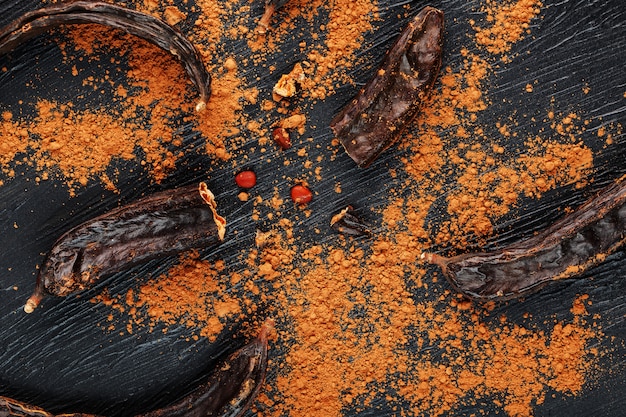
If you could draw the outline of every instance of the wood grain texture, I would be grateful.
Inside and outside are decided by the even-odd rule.
[[[35,185],[36,170],[24,165],[16,167],[16,178],[5,179],[0,189],[0,393],[57,412],[77,411],[123,417],[174,401],[190,391],[219,356],[239,345],[237,323],[231,323],[216,342],[187,340],[189,329],[173,326],[164,334],[160,329],[137,328],[132,334],[106,330],[109,308],[87,301],[106,287],[111,294],[121,294],[176,264],[176,258],[147,263],[112,277],[78,298],[50,301],[36,314],[27,315],[21,310],[34,285],[37,266],[58,236],[68,229],[110,209],[157,190],[206,180],[233,232],[217,250],[201,254],[208,259],[225,259],[236,270],[245,268],[238,258],[241,248],[251,247],[256,224],[249,220],[253,204],[237,200],[238,189],[232,185],[232,166],[191,150],[162,185],[152,184],[143,168],[130,162],[119,162],[118,195],[94,181],[70,199],[63,184],[52,180]],[[601,118],[602,125],[626,121],[626,70],[626,9],[622,0],[591,1],[545,0],[541,17],[532,25],[531,34],[515,45],[516,59],[510,64],[500,66],[490,80],[489,98],[492,104],[482,116],[493,125],[505,115],[517,114],[519,138],[535,135],[541,127],[531,119],[542,118],[546,105],[553,97],[562,110],[579,110],[590,117]],[[624,416],[623,403],[626,393],[626,254],[623,249],[577,280],[559,282],[526,299],[499,304],[490,316],[506,315],[511,323],[522,323],[527,312],[538,326],[568,316],[573,297],[588,293],[593,302],[588,312],[601,315],[600,323],[605,334],[600,343],[612,353],[601,359],[601,371],[592,377],[578,397],[548,396],[535,410],[535,416]],[[309,206],[315,216],[299,216],[293,227],[301,245],[328,242],[337,238],[328,227],[329,217],[351,203],[372,224],[373,234],[382,232],[376,211],[386,205],[391,185],[387,172],[408,151],[396,147],[384,153],[366,170],[358,169],[348,156],[340,153],[335,160],[323,158],[323,177],[310,185],[318,193]],[[19,99],[31,106],[38,97],[62,102],[83,95],[91,105],[107,107],[106,95],[86,92],[63,63],[63,56],[55,45],[39,37],[6,57],[0,57],[0,86],[0,109],[17,108]],[[596,169],[587,188],[566,187],[546,193],[540,201],[525,200],[497,225],[499,234],[486,245],[494,249],[545,228],[566,207],[574,207],[615,178],[626,173],[626,137],[622,134],[613,138],[619,146],[605,147],[594,129],[589,129],[583,138],[596,152]],[[410,16],[403,17],[405,4],[415,13],[425,5],[422,1],[381,0],[381,17],[360,52],[370,64],[350,69],[356,83],[364,83]],[[437,0],[428,4],[446,12],[446,29],[443,66],[459,67],[463,59],[458,50],[468,42],[467,16],[479,9],[480,1]],[[311,108],[307,136],[323,146],[310,148],[309,159],[326,153],[332,134],[327,126],[333,114],[354,96],[360,85],[342,85],[335,95]],[[303,40],[294,35],[275,55],[276,71],[270,74],[266,68],[241,67],[241,75],[254,82],[259,90],[270,91],[280,74],[288,72],[295,63],[305,58],[298,45]],[[286,179],[301,176],[302,164],[279,165],[265,163],[265,156],[256,152],[244,162],[255,169],[259,182],[254,192],[271,197],[276,187],[286,188]],[[42,5],[36,0],[5,0],[0,2],[0,26],[21,14]],[[245,57],[251,53],[243,40],[224,40],[223,54]],[[492,414],[502,410],[487,404],[458,407],[453,415]],[[433,206],[429,224],[435,231],[446,194],[456,185],[450,184]],[[392,410],[372,409],[352,412],[354,416],[396,415]],[[202,143],[194,134],[185,135],[185,147]],[[542,86],[531,95],[522,93],[527,82]],[[263,9],[254,7],[249,25],[252,29]],[[285,152],[285,157],[297,162],[297,145]],[[110,64],[104,59],[94,71],[102,76]],[[447,284],[441,279],[430,286],[443,292]],[[247,106],[251,119],[261,111],[258,106]],[[588,95],[580,92],[582,82],[590,87]],[[342,183],[342,194],[333,192],[336,183]],[[268,379],[276,378],[276,369],[270,369]],[[295,219],[296,209],[285,214]],[[383,407],[384,397],[375,404]]]

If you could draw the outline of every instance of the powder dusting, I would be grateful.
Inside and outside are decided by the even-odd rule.
[[[214,264],[199,259],[197,253],[190,253],[183,256],[180,263],[166,273],[151,280],[140,287],[137,291],[131,290],[121,297],[113,298],[106,295],[95,297],[93,301],[106,303],[121,312],[128,312],[131,318],[125,327],[130,334],[137,326],[147,326],[152,329],[158,326],[179,324],[181,323],[190,328],[201,329],[196,335],[205,337],[212,341],[221,333],[228,319],[239,317],[242,311],[240,301],[226,293],[228,281],[221,278],[224,267],[223,262],[219,261]],[[110,320],[114,319],[111,315]]]
[[[491,105],[488,87],[496,67],[516,58],[505,55],[529,32],[533,19],[540,17],[542,2],[527,0],[501,2],[483,0],[476,20],[471,21],[473,47],[461,49],[462,63],[443,68],[434,93],[402,143],[407,153],[389,175],[395,179],[399,171],[408,178],[391,190],[381,212],[383,234],[357,243],[341,238],[321,243],[302,243],[293,224],[316,213],[305,207],[290,209],[277,186],[271,196],[240,195],[240,201],[252,203],[251,221],[272,220],[273,230],[257,236],[256,247],[242,249],[243,270],[232,272],[223,260],[208,262],[194,253],[182,255],[177,266],[118,297],[100,296],[93,300],[112,307],[109,330],[117,330],[121,322],[128,334],[142,328],[167,330],[171,326],[186,326],[193,335],[215,341],[230,320],[260,321],[255,306],[260,299],[276,322],[280,352],[273,353],[271,374],[257,403],[258,416],[340,416],[371,409],[392,410],[399,415],[448,415],[465,406],[503,411],[507,416],[533,416],[535,407],[555,393],[565,397],[581,393],[602,353],[589,346],[603,337],[601,328],[585,310],[593,302],[586,294],[563,302],[572,304],[570,315],[538,324],[530,315],[522,320],[491,316],[495,305],[472,303],[434,285],[440,277],[420,261],[420,254],[435,244],[462,248],[470,236],[486,239],[493,234],[494,224],[525,198],[540,198],[545,192],[565,185],[584,186],[593,167],[593,152],[581,139],[585,127],[582,114],[546,112],[549,127],[540,136],[519,138],[518,119],[505,117],[495,126],[485,126],[480,116]],[[72,194],[96,177],[113,189],[116,183],[104,173],[114,160],[139,160],[156,182],[173,172],[183,151],[176,116],[184,112],[184,120],[203,139],[203,153],[235,164],[249,157],[238,152],[252,133],[260,138],[258,152],[267,155],[269,124],[284,124],[302,136],[310,128],[306,107],[335,94],[337,87],[352,82],[346,71],[359,63],[365,34],[373,30],[378,17],[377,3],[366,0],[329,2],[293,0],[279,12],[268,35],[260,39],[246,27],[250,7],[238,3],[202,0],[174,7],[168,2],[145,0],[140,7],[177,25],[192,24],[191,36],[213,74],[213,94],[204,113],[193,112],[194,91],[177,59],[145,42],[93,26],[69,29],[61,46],[69,63],[78,56],[95,61],[111,54],[128,65],[123,81],[83,79],[86,87],[111,89],[114,99],[111,109],[82,109],[74,103],[37,102],[32,120],[21,120],[8,111],[3,113],[0,150],[3,174],[10,176],[18,155],[33,151],[25,160],[44,174],[58,171]],[[253,63],[273,72],[272,54],[278,52],[298,21],[314,35],[300,43],[305,76],[293,101],[271,101],[271,92],[258,92],[246,78],[245,67]],[[314,144],[301,139],[295,154],[304,169],[301,178],[281,178],[285,184],[321,180],[323,172],[307,155]],[[244,40],[253,53],[249,58],[220,56],[224,39]],[[426,220],[434,203],[443,204],[449,218],[433,233]],[[245,116],[245,105],[257,105],[265,112],[256,120]],[[258,163],[291,164],[294,160],[268,157]],[[444,176],[455,186],[443,191]],[[610,144],[610,132],[597,133]],[[507,146],[515,138],[516,150]],[[523,90],[529,95],[537,85]],[[76,67],[72,75],[82,77]]]

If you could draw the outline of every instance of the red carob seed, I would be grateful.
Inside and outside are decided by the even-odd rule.
[[[312,193],[310,189],[305,186],[301,185],[296,185],[291,188],[291,198],[295,203],[300,204],[305,204],[309,203],[312,199]]]
[[[280,128],[275,128],[272,132],[272,137],[275,142],[284,150],[290,148],[291,144],[290,137],[288,131],[284,128],[278,127]]]
[[[238,173],[235,177],[235,181],[238,186],[242,188],[248,189],[254,187],[256,184],[256,179],[257,181],[256,175],[253,171],[249,170],[245,170],[247,171],[242,171]]]

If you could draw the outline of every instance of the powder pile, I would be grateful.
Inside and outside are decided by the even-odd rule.
[[[516,42],[524,35],[531,32],[529,29],[531,20],[539,14],[542,3],[537,0],[523,0],[511,2],[502,2],[491,0],[486,0],[483,10],[487,15],[485,19],[486,25],[479,25],[472,21],[470,22],[476,31],[476,42],[487,49],[490,53],[497,54],[503,54],[509,51],[512,45]]]
[[[125,295],[123,300],[112,298],[107,295],[97,296],[92,301],[110,305],[121,313],[127,312],[132,319],[127,322],[126,331],[131,334],[137,326],[148,326],[152,329],[160,325],[172,325],[182,323],[188,327],[201,329],[195,337],[202,336],[214,341],[224,328],[226,320],[240,316],[242,309],[239,300],[227,294],[227,283],[219,278],[224,268],[222,261],[214,264],[198,259],[196,252],[183,256],[180,263],[166,273],[151,280],[137,291],[129,290]],[[111,322],[116,319],[112,314],[108,317]]]
[[[72,67],[72,75],[82,80],[82,84],[98,94],[113,96],[106,108],[90,109],[88,95],[77,97],[75,102],[55,103],[41,99],[34,103],[34,118],[18,121],[9,111],[3,114],[4,131],[3,142],[6,149],[0,157],[3,163],[2,170],[6,176],[14,175],[12,165],[26,164],[33,166],[42,173],[40,178],[59,177],[66,182],[70,195],[75,195],[77,189],[98,177],[109,189],[116,189],[115,179],[109,178],[105,169],[118,159],[138,160],[147,170],[155,182],[160,182],[175,169],[177,160],[182,156],[180,130],[178,115],[188,113],[187,122],[193,124],[206,140],[206,152],[211,158],[226,159],[230,156],[225,149],[225,140],[237,132],[242,119],[239,113],[244,102],[254,101],[255,89],[245,90],[237,76],[236,67],[215,75],[213,85],[213,99],[210,105],[211,117],[203,117],[193,112],[194,92],[181,65],[172,55],[141,39],[97,25],[75,25],[55,34],[64,57],[64,64]],[[113,56],[112,63],[119,65],[114,75],[107,69],[101,78],[84,74],[77,64],[84,59],[98,64],[104,56]],[[34,151],[21,160],[16,160],[16,155],[29,150]]]

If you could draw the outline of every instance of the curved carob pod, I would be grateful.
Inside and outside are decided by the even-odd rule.
[[[259,20],[257,25],[256,32],[257,34],[262,35],[266,34],[268,29],[270,25],[270,21],[272,17],[277,10],[285,5],[290,0],[265,0],[265,7],[264,12],[262,16]]]
[[[388,52],[376,74],[357,95],[354,99],[343,108],[331,121],[330,127],[349,155],[360,167],[365,167],[372,163],[380,153],[397,141],[406,125],[415,117],[433,86],[441,66],[444,23],[443,11],[427,6],[419,12],[403,31]]]
[[[0,417],[98,417],[93,415],[80,413],[61,414],[57,415],[48,412],[41,408],[25,403],[14,400],[10,398],[0,396]]]
[[[136,417],[238,417],[244,414],[257,396],[265,380],[268,358],[268,337],[273,328],[273,320],[267,320],[262,327],[257,337],[249,343],[232,354],[224,361],[219,364],[209,376],[208,380],[179,402],[167,407],[141,415]]]
[[[268,361],[268,337],[273,328],[273,320],[267,320],[256,338],[229,356],[216,367],[209,375],[206,381],[196,388],[193,392],[176,403],[167,407],[135,416],[138,417],[239,417],[245,413],[259,393],[265,380]],[[0,397],[0,417],[18,416],[23,417],[97,417],[89,414],[66,414],[54,415],[40,408],[5,397]]]
[[[193,44],[180,32],[163,21],[153,16],[118,5],[96,1],[74,1],[72,2],[54,4],[26,13],[0,30],[0,54],[6,54],[22,43],[53,28],[70,24],[98,24],[122,30],[128,33],[146,40],[158,46],[176,56],[181,62],[192,81],[199,91],[200,97],[195,109],[199,111],[205,108],[211,93],[211,78],[202,61],[200,54]]]
[[[217,244],[224,239],[226,220],[217,213],[215,198],[204,182],[155,194],[118,208],[88,221],[70,230],[58,239],[39,270],[35,290],[23,308],[28,313],[32,312],[46,295],[65,296],[89,288],[104,276],[127,269],[131,266],[148,260]]]
[[[591,267],[600,263],[610,254],[626,243],[626,177],[622,177],[571,213],[562,218],[543,231],[527,239],[496,251],[463,254],[448,258],[436,254],[426,253],[422,254],[422,258],[429,262],[440,266],[447,279],[455,289],[472,299],[480,301],[503,300],[519,297],[536,291],[551,281],[576,277]]]

